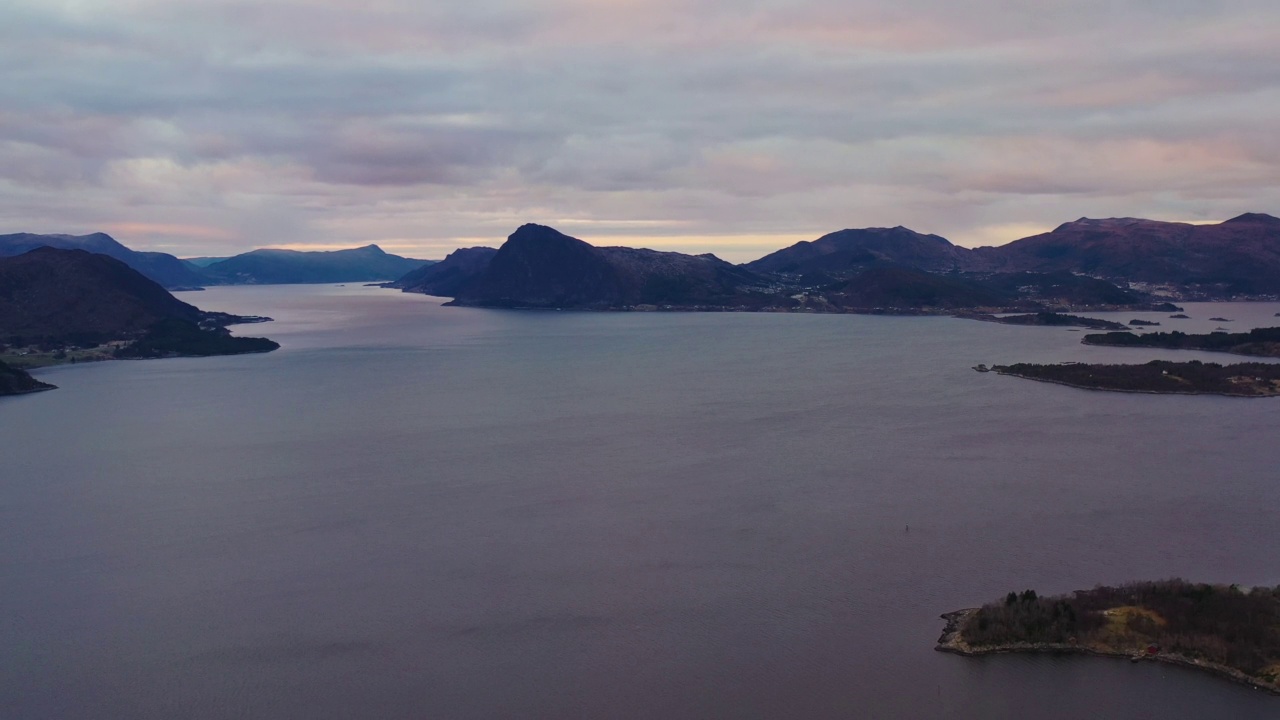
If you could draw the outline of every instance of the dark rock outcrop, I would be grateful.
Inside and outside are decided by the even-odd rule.
[[[465,287],[476,280],[487,269],[490,262],[498,252],[495,248],[481,247],[456,249],[440,262],[422,266],[408,273],[388,286],[408,292],[414,292],[441,297],[454,297]]]
[[[0,396],[24,394],[46,390],[56,389],[56,386],[41,382],[33,378],[23,370],[9,366],[0,361]]]

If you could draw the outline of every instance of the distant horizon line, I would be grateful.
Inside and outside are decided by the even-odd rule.
[[[811,242],[834,233],[846,231],[904,228],[923,235],[936,235],[958,247],[969,249],[1001,246],[1051,232],[1064,225],[1087,220],[1099,221],[1132,219],[1171,224],[1216,225],[1247,215],[1271,215],[1249,210],[1224,219],[1162,220],[1134,216],[1092,217],[1084,216],[1048,227],[1037,223],[1010,223],[987,226],[978,230],[1007,229],[1001,235],[1008,238],[1000,242],[966,242],[963,238],[990,237],[990,232],[961,233],[959,240],[944,234],[921,231],[906,225],[875,225],[841,228],[819,233],[768,233],[657,235],[608,235],[591,239],[577,236],[578,230],[563,231],[557,225],[575,226],[579,224],[648,226],[662,221],[601,221],[564,218],[519,223],[516,227],[528,224],[545,225],[597,247],[621,246],[697,255],[728,250],[737,255],[747,252],[763,253],[750,259],[734,260],[734,264],[744,264],[800,242]],[[389,253],[416,259],[438,261],[455,250],[470,247],[500,247],[510,234],[496,237],[476,236],[456,236],[440,242],[424,243],[400,237],[348,242],[301,242],[256,246],[230,252],[185,252],[175,243],[128,244],[115,233],[134,231],[146,236],[152,227],[157,231],[189,230],[194,228],[167,226],[150,226],[144,223],[105,223],[102,230],[92,230],[79,235],[105,234],[134,251],[168,253],[181,260],[196,260],[210,258],[228,258],[258,250],[289,250],[303,252],[329,252],[355,249],[374,245]],[[65,232],[32,232],[33,235],[77,235]]]

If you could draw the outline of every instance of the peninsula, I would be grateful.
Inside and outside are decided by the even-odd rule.
[[[1139,335],[1126,332],[1116,332],[1086,335],[1082,340],[1083,344],[1094,345],[1211,351],[1261,357],[1280,357],[1280,327],[1255,329],[1248,332],[1237,333],[1215,332],[1204,334],[1188,334],[1176,331]]]
[[[56,386],[41,382],[33,378],[23,370],[11,367],[0,360],[0,396],[25,394],[47,390],[56,389]]]
[[[1004,366],[996,365],[990,369],[999,374],[1087,389],[1119,392],[1165,394],[1210,394],[1240,397],[1272,397],[1280,394],[1280,363],[1245,363],[1226,365],[1196,361],[1178,362],[1156,360],[1143,364],[1086,364],[1080,363],[1040,364],[1020,363]]]
[[[226,313],[203,311],[178,299],[156,283],[117,259],[85,251],[40,247],[18,256],[0,259],[0,361],[20,370],[46,365],[132,357],[204,356],[273,351],[279,345],[267,339],[232,336],[227,325],[270,320],[262,317],[243,317]]]
[[[1033,590],[1011,592],[998,602],[941,615],[947,623],[936,650],[968,656],[1018,652],[1047,653],[1076,653],[1164,662],[1201,670],[1280,695],[1280,588],[1228,586],[1192,583],[1179,579],[1096,588],[1054,597],[1041,597]]]

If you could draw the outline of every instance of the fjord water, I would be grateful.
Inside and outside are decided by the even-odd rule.
[[[366,287],[221,288],[183,297],[208,309],[276,316],[276,323],[236,328],[283,343],[272,355],[107,363],[39,372],[61,390],[0,401],[0,715],[16,718],[1062,718],[1280,718],[1280,699],[1179,668],[1098,659],[1009,656],[970,660],[933,651],[942,613],[1027,588],[1050,594],[1106,583],[1175,576],[1218,583],[1279,584],[1280,400],[1105,394],[973,372],[975,362],[1194,358],[1231,361],[1230,356],[1082,347],[1079,333],[938,318],[741,314],[612,314],[491,311],[441,307],[439,300]],[[1234,317],[1233,330],[1273,324],[1277,305],[1190,305],[1187,330],[1213,329],[1212,315]]]

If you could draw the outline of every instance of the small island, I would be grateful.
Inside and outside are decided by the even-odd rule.
[[[1158,326],[1161,324],[1158,322],[1150,321],[1139,319],[1133,319],[1129,321],[1129,326]]]
[[[957,313],[955,317],[1002,324],[1028,326],[1073,327],[1102,330],[1124,330],[1125,326],[1117,322],[1074,315],[1046,311],[1042,312],[1002,316],[980,313]]]
[[[967,656],[1020,652],[1049,653],[1075,653],[1163,662],[1204,670],[1231,680],[1280,694],[1280,588],[1230,586],[1192,583],[1179,579],[1132,583],[1115,587],[1102,586],[1057,597],[1041,597],[1033,590],[1011,592],[999,601],[942,615],[947,625],[935,649]]]
[[[1280,327],[1272,328],[1261,328],[1242,333],[1213,332],[1206,334],[1189,334],[1176,331],[1137,335],[1126,332],[1115,332],[1087,335],[1081,340],[1084,344],[1093,345],[1210,351],[1261,357],[1280,357]]]
[[[1005,366],[995,365],[989,370],[1000,374],[1087,389],[1120,392],[1164,394],[1211,394],[1238,397],[1271,397],[1280,395],[1280,364],[1264,363],[1243,363],[1224,366],[1219,364],[1196,361],[1176,362],[1156,360],[1145,364],[1088,364],[1078,363],[1044,364],[1019,363]]]

